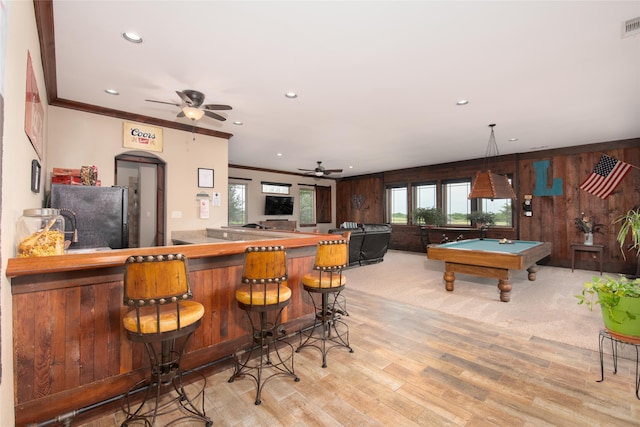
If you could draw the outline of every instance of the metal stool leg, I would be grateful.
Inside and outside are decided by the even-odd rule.
[[[189,419],[203,422],[207,426],[212,426],[212,421],[205,415],[204,406],[204,390],[206,386],[206,378],[201,373],[197,373],[201,378],[201,386],[193,396],[189,396],[185,390],[182,379],[184,374],[180,367],[180,362],[188,341],[192,334],[188,334],[180,344],[174,339],[160,342],[160,350],[153,343],[145,342],[145,346],[151,363],[151,376],[141,381],[131,388],[121,401],[122,410],[127,416],[121,425],[127,426],[131,423],[143,422],[145,426],[154,426],[158,417],[180,410],[184,410],[186,414],[162,425],[169,426]],[[177,395],[163,403],[159,403],[162,395],[162,389],[171,384]],[[134,411],[132,408],[131,395],[145,389],[145,396]],[[152,402],[148,406],[147,401],[153,393]],[[200,401],[200,408],[193,402]]]
[[[351,354],[355,351],[349,345],[348,333],[349,335],[348,325],[340,319],[340,308],[336,309],[336,305],[340,292],[331,292],[321,291],[321,301],[319,307],[313,294],[317,292],[307,291],[314,305],[315,315],[314,325],[306,331],[300,331],[300,343],[296,351],[299,353],[301,349],[308,346],[318,349],[322,355],[322,367],[327,368],[327,353],[332,349],[338,347],[344,347],[348,349]],[[329,293],[332,293],[333,299],[329,304]]]
[[[249,312],[247,312],[253,333],[253,346],[248,350],[236,353],[234,372],[227,382],[232,383],[236,378],[240,378],[246,375],[252,378],[257,384],[255,404],[260,406],[262,391],[266,383],[275,377],[283,375],[293,377],[295,382],[301,381],[294,371],[293,346],[288,342],[277,338],[278,335],[284,336],[285,332],[278,323],[282,311],[280,309],[273,324],[269,322],[265,311],[259,312],[259,326],[255,325]],[[275,371],[270,375],[263,377],[263,369],[271,369]],[[254,362],[253,358],[254,350],[260,353]]]

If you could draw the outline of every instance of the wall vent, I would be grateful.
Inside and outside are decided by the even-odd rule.
[[[631,37],[636,35],[640,35],[640,17],[632,19],[622,22],[621,29],[621,38]]]

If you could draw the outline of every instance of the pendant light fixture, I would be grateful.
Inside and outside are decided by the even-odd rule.
[[[499,155],[494,133],[495,124],[490,124],[491,131],[484,162],[484,171],[477,172],[473,181],[471,191],[468,197],[470,199],[476,198],[499,199],[517,199],[514,191],[510,184],[506,175],[500,175],[491,172],[490,167],[491,156],[496,157]]]

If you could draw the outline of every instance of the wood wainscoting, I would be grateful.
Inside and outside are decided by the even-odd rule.
[[[195,299],[206,307],[202,322],[189,343],[183,362],[184,369],[198,367],[226,357],[251,345],[250,329],[244,312],[236,308],[235,289],[241,278],[244,250],[251,242],[226,243],[114,250],[89,254],[34,258],[13,258],[8,261],[7,274],[12,283],[16,425],[44,422],[62,414],[98,403],[123,393],[147,374],[148,359],[143,346],[130,342],[123,331],[122,320],[127,308],[123,306],[123,263],[128,256],[143,254],[155,255],[181,252],[189,258],[190,278]],[[260,244],[283,245],[287,248],[289,283],[292,290],[291,304],[283,311],[283,322],[288,330],[294,331],[313,322],[313,306],[304,297],[299,284],[301,275],[312,269],[318,241],[338,239],[342,236],[295,233],[295,239],[261,240]]]

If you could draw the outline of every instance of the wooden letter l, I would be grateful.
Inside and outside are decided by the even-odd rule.
[[[563,184],[562,178],[553,178],[553,184],[551,188],[548,187],[547,182],[547,170],[550,164],[550,160],[543,160],[545,161],[533,162],[533,166],[536,171],[536,184],[533,192],[535,196],[559,196],[563,194],[562,188]]]

